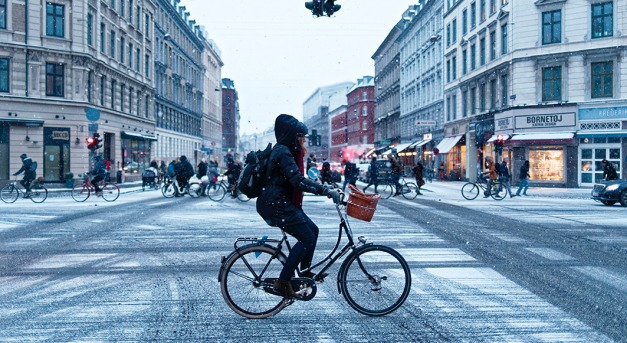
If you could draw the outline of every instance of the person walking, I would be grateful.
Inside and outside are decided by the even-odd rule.
[[[497,180],[498,174],[496,167],[497,164],[496,164],[491,156],[487,156],[486,158],[485,165],[485,170],[483,174],[488,176],[486,191],[484,193],[484,198],[488,198],[490,195],[492,191],[492,184]]]
[[[352,185],[355,186],[358,172],[356,164],[353,163],[346,160],[343,160],[344,168],[344,180],[342,190],[344,193],[347,183]]]
[[[500,169],[499,176],[500,180],[506,188],[507,191],[510,196],[510,198],[517,196],[516,194],[512,194],[510,180],[511,182],[511,175],[507,166],[507,161],[505,158],[500,165]]]
[[[421,186],[425,184],[425,182],[423,178],[423,166],[421,162],[417,161],[415,166],[414,166],[413,170],[418,188],[417,193],[418,195],[422,195],[421,191]]]
[[[618,178],[616,169],[612,163],[605,159],[603,159],[602,162],[603,166],[604,166],[602,179],[606,181],[617,180]]]
[[[17,172],[12,175],[17,176],[22,173],[24,173],[23,179],[19,183],[26,189],[25,196],[26,197],[30,196],[31,189],[31,185],[32,181],[36,178],[36,168],[37,164],[29,157],[25,153],[20,155],[21,160],[22,162],[22,166]]]
[[[399,181],[402,171],[402,167],[400,163],[396,160],[392,154],[389,155],[389,159],[391,170],[391,181],[394,183],[395,187],[395,192],[394,196],[397,196],[401,194],[402,188],[402,187]]]
[[[530,177],[529,172],[529,165],[530,165],[528,160],[526,160],[523,164],[520,169],[519,182],[519,186],[516,195],[519,196],[522,194],[520,194],[521,190],[523,190],[523,194],[522,195],[527,196],[528,182],[528,178]]]
[[[202,158],[200,163],[198,164],[197,169],[197,176],[200,180],[204,175],[205,177],[207,174],[208,169],[208,165],[206,161],[206,158]]]
[[[166,181],[164,180],[165,174],[166,176],[167,167],[164,161],[162,160],[160,161],[159,170],[159,181],[160,183]]]
[[[374,185],[375,194],[378,194],[378,175],[379,167],[377,163],[377,159],[374,155],[371,157],[371,161],[369,166],[368,175],[368,183],[363,189],[364,193],[371,185],[375,184]]]
[[[274,284],[276,291],[283,296],[288,298],[299,297],[292,287],[291,280],[300,263],[300,270],[308,269],[311,265],[319,231],[316,225],[305,213],[302,208],[303,192],[331,197],[336,204],[340,202],[340,195],[339,191],[304,177],[304,158],[306,154],[305,137],[308,131],[306,126],[291,115],[281,114],[276,118],[274,130],[277,143],[271,153],[268,164],[270,179],[256,203],[257,212],[270,226],[278,227],[299,241],[293,246],[286,260],[279,277]],[[314,272],[300,273],[301,277],[314,277]]]

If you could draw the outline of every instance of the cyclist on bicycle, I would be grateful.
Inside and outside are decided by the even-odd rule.
[[[401,195],[402,187],[399,181],[402,173],[402,167],[399,161],[397,161],[394,157],[394,155],[390,154],[389,157],[389,161],[391,169],[391,181],[394,183],[396,191],[394,195],[395,196]]]
[[[237,197],[237,193],[235,192],[235,188],[238,180],[243,169],[238,159],[236,159],[231,163],[230,163],[225,174],[227,178],[229,185],[229,190],[233,198]]]
[[[99,196],[102,191],[98,184],[101,181],[105,178],[107,170],[106,165],[102,157],[103,156],[96,155],[94,158],[95,166],[90,172],[93,176],[91,180],[91,183],[95,190],[97,196]]]
[[[277,143],[271,153],[268,166],[269,179],[263,192],[256,203],[257,212],[270,226],[279,227],[284,231],[298,240],[291,250],[279,277],[274,286],[277,291],[285,297],[299,297],[293,289],[290,281],[300,262],[300,270],[310,268],[315,248],[319,229],[305,213],[302,208],[303,192],[307,192],[331,197],[335,203],[339,203],[341,195],[338,191],[304,177],[304,157],[306,153],[305,143],[307,131],[307,127],[295,118],[286,114],[281,114],[276,119],[274,129]],[[303,273],[303,277],[313,277],[313,273]]]
[[[185,188],[188,184],[191,177],[195,174],[193,167],[185,155],[179,157],[180,162],[174,165],[174,169],[175,167],[176,177],[180,188],[180,192],[183,192]]]
[[[486,190],[484,193],[484,198],[488,198],[490,196],[492,184],[497,180],[498,173],[496,164],[491,156],[487,156],[485,159],[485,163],[486,169],[483,173],[483,175],[487,175],[488,177]]]
[[[31,189],[31,183],[36,177],[36,171],[34,167],[34,164],[31,158],[26,155],[28,154],[21,154],[20,157],[22,161],[22,166],[17,172],[12,175],[17,176],[23,172],[24,174],[23,179],[19,182],[26,190],[25,194],[25,198],[29,196]]]

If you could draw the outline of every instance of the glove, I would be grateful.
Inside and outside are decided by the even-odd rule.
[[[11,175],[16,176],[19,174],[15,173]]]
[[[328,198],[332,198],[334,203],[337,204],[339,204],[341,199],[341,195],[339,191],[335,189],[329,188],[325,188],[324,192],[323,190],[323,195],[327,196]]]

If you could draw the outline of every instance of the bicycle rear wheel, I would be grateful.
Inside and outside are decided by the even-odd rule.
[[[116,184],[108,183],[106,184],[105,184],[102,190],[102,197],[105,201],[110,202],[115,201],[119,196],[120,192],[119,188]]]
[[[467,200],[474,200],[479,195],[480,191],[479,187],[474,183],[470,182],[468,182],[462,187],[461,192],[462,196]]]
[[[74,200],[78,202],[84,202],[90,195],[90,189],[84,185],[75,185],[72,190],[71,195]]]
[[[269,246],[253,245],[238,249],[237,253],[233,254],[223,263],[219,277],[221,293],[227,305],[236,313],[244,317],[254,319],[269,317],[279,312],[285,305],[282,297],[264,291],[264,279],[278,277],[287,258],[280,252],[275,259],[271,258],[277,253],[275,249]]]
[[[360,313],[371,316],[380,316],[388,314],[396,310],[405,302],[409,294],[411,286],[411,274],[408,264],[398,252],[389,247],[377,245],[367,245],[350,254],[340,267],[339,280],[340,291],[350,306]]]
[[[412,200],[416,198],[418,194],[418,187],[415,183],[411,182],[404,184],[402,188],[402,193],[403,197],[409,200]]]
[[[502,183],[498,183],[492,187],[492,191],[491,195],[494,200],[502,200],[506,197],[507,193],[507,191],[506,187],[504,187]]]
[[[48,192],[46,188],[42,185],[38,184],[31,187],[30,198],[34,203],[40,203],[44,202],[47,198]]]
[[[250,199],[247,195],[243,194],[238,188],[237,192],[237,196],[238,200],[243,201],[241,202],[246,202],[250,200]]]
[[[164,183],[161,189],[162,193],[162,195],[166,198],[171,198],[175,196],[176,192],[175,186],[173,182],[169,183]]]
[[[206,189],[206,193],[209,198],[214,201],[221,201],[225,196],[227,191],[225,187],[223,185],[219,184],[214,184],[216,185],[210,186]]]
[[[383,183],[385,184],[380,184],[378,187],[378,191],[381,196],[381,198],[387,199],[391,197],[394,192],[394,189],[392,185],[387,183]]]
[[[8,203],[12,203],[16,201],[19,195],[18,190],[13,184],[6,184],[0,191],[0,198],[3,202]]]

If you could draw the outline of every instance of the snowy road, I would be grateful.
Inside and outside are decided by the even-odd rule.
[[[351,309],[336,291],[335,265],[327,282],[319,286],[315,300],[296,303],[269,320],[249,321],[233,313],[222,300],[217,281],[220,257],[230,252],[236,237],[278,236],[277,230],[266,226],[256,213],[253,202],[244,203],[228,198],[217,204],[205,199],[165,199],[157,192],[123,194],[114,204],[94,198],[79,204],[66,197],[52,198],[40,205],[21,200],[11,205],[0,205],[0,341],[254,341],[345,342],[471,341],[598,342],[623,340],[627,331],[627,211],[619,206],[605,207],[584,198],[535,197],[508,199],[501,202],[481,199],[466,202],[453,187],[433,184],[425,196],[412,201],[396,198],[382,201],[372,223],[352,221],[353,231],[377,243],[389,245],[404,255],[412,270],[412,292],[401,310],[381,318],[364,317]],[[320,258],[334,245],[337,235],[337,216],[328,199],[308,195],[304,206],[321,228],[316,258]]]

